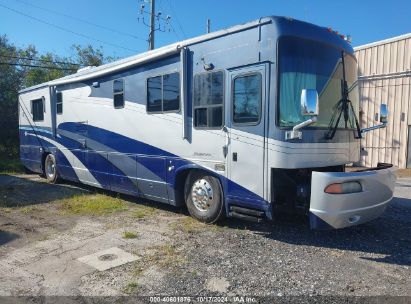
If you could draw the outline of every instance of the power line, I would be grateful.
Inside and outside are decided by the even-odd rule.
[[[26,60],[42,62],[47,63],[58,64],[75,65],[82,66],[82,64],[78,63],[67,62],[61,61],[53,61],[49,60],[32,58],[28,57],[24,57],[5,55],[0,55],[0,57],[7,58],[9,58],[21,60]]]
[[[174,15],[180,30],[182,33],[185,39],[186,37],[187,39],[187,35],[186,35],[180,22],[178,16],[175,11],[171,2],[171,0],[168,0],[168,3],[171,10]]]
[[[31,67],[40,68],[56,70],[73,71],[77,71],[77,69],[70,68],[52,67],[43,66],[37,65],[26,64],[12,63],[0,62],[0,65],[20,66],[25,67]]]
[[[3,4],[0,4],[0,7],[2,7],[16,13],[39,22],[59,29],[63,31],[71,33],[81,37],[99,42],[114,47],[134,52],[136,52],[136,50],[125,47],[112,43],[101,40],[84,34],[82,34],[60,26],[38,18],[25,13],[14,9],[7,6]]]
[[[14,0],[16,1],[23,4],[42,10],[56,14],[62,16],[87,24],[91,25],[98,28],[110,31],[115,33],[134,38],[135,39],[146,41],[146,39],[125,32],[112,28],[102,25],[97,24],[80,18],[63,13],[57,11],[42,7],[29,3],[19,0]]]
[[[171,23],[170,22],[170,26],[174,34],[176,35],[177,39],[181,40],[180,39],[180,36],[175,29]]]

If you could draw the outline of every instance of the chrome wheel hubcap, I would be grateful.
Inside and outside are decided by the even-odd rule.
[[[52,180],[55,174],[55,164],[52,158],[51,157],[47,157],[46,164],[46,172],[47,176]]]
[[[191,191],[191,195],[194,206],[200,211],[207,211],[213,201],[213,191],[212,187],[208,181],[204,179],[200,179],[195,182],[192,187]]]

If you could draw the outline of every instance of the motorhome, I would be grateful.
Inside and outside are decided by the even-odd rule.
[[[74,74],[22,90],[19,95],[20,158],[26,169],[43,174],[51,183],[63,179],[178,206],[186,205],[191,215],[200,221],[212,223],[225,216],[260,221],[285,213],[306,215],[313,229],[341,228],[366,222],[380,216],[393,196],[395,170],[388,164],[355,172],[347,171],[346,166],[359,161],[361,135],[365,130],[361,130],[358,123],[359,101],[356,60],[349,42],[332,29],[284,17],[265,17],[255,21],[200,36],[97,67],[81,70]],[[372,128],[385,127],[387,110],[383,107],[380,114],[382,123]]]

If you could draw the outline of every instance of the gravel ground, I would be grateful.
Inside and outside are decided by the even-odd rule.
[[[231,219],[211,226],[198,223],[179,210],[150,202],[156,210],[135,218],[136,208],[148,202],[122,197],[129,209],[102,216],[76,216],[61,213],[59,200],[78,194],[89,194],[93,189],[71,184],[49,185],[35,175],[0,175],[0,258],[0,295],[24,296],[57,295],[75,296],[79,295],[102,296],[150,295],[231,296],[243,295],[254,296],[406,296],[411,297],[411,178],[403,178],[398,181],[394,200],[382,217],[369,223],[352,228],[332,231],[310,231],[305,222],[299,219],[281,219],[273,223],[252,224]],[[77,261],[77,258],[111,247],[117,247],[140,257],[137,261],[104,271],[98,271]],[[128,239],[123,237],[124,231],[136,231],[137,237]],[[403,298],[405,304],[410,298]]]

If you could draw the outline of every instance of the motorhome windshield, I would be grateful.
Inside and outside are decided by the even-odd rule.
[[[309,127],[328,127],[336,105],[342,99],[342,85],[343,73],[341,55],[341,50],[321,43],[294,37],[282,37],[279,43],[279,127],[290,127],[300,123],[310,118],[301,114],[300,100],[302,89],[316,89],[319,96],[319,113],[317,122]],[[357,77],[357,64],[355,58],[349,54],[345,54],[345,73],[349,94],[348,99],[352,102],[355,112],[358,113],[359,107]],[[344,127],[344,121],[342,118],[339,123],[340,128]]]

